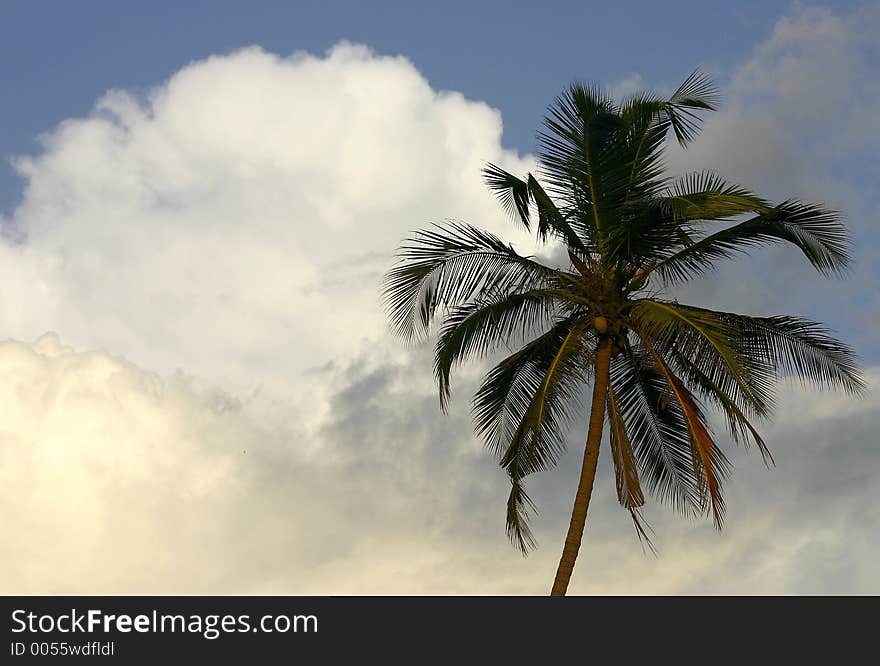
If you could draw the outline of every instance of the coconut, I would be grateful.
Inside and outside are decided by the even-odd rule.
[[[602,316],[596,316],[593,322],[594,327],[598,333],[603,334],[608,331],[608,322],[606,318]]]

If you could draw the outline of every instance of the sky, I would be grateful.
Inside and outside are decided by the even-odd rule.
[[[449,416],[439,413],[429,348],[407,348],[389,335],[379,304],[379,284],[396,246],[410,231],[442,219],[465,219],[532,250],[532,240],[508,222],[478,175],[486,161],[523,174],[535,168],[534,133],[547,106],[572,78],[599,82],[618,95],[642,88],[670,92],[697,65],[716,76],[725,100],[688,151],[669,149],[671,172],[711,168],[775,200],[797,197],[825,203],[843,212],[853,235],[855,266],[845,280],[823,280],[794,252],[779,247],[721,267],[678,295],[684,301],[754,314],[798,313],[824,320],[859,351],[872,392],[858,400],[784,382],[775,418],[762,426],[778,466],[721,438],[736,468],[727,486],[729,515],[722,533],[651,501],[646,510],[659,554],[645,553],[614,495],[610,458],[604,453],[571,594],[880,594],[880,526],[874,500],[880,490],[880,274],[877,243],[880,118],[880,5],[779,3],[552,3],[538,15],[526,4],[302,3],[6,3],[0,25],[0,75],[6,84],[0,118],[0,507],[9,535],[0,554],[0,590],[6,593],[399,594],[544,594],[549,588],[570,511],[586,427],[574,425],[560,466],[529,481],[540,511],[535,527],[540,549],[523,559],[503,534],[507,479],[472,433],[468,399],[485,368],[476,363],[460,369]]]

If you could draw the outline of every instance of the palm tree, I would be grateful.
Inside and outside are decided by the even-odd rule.
[[[512,485],[507,505],[507,535],[525,553],[536,545],[528,523],[536,508],[523,487],[526,475],[554,466],[564,449],[566,429],[580,413],[590,382],[592,386],[588,432],[570,524],[551,594],[565,595],[582,539],[606,418],[619,503],[631,513],[640,538],[647,538],[639,513],[647,490],[685,514],[711,516],[720,530],[725,512],[721,483],[731,467],[711,430],[705,407],[720,409],[733,441],[756,445],[768,461],[773,461],[753,421],[771,414],[777,377],[789,375],[856,394],[865,389],[853,351],[818,323],[790,315],[762,317],[718,311],[677,302],[668,291],[711,270],[718,260],[729,259],[760,245],[789,242],[823,275],[844,273],[849,261],[847,233],[837,213],[818,205],[789,200],[774,204],[708,171],[672,178],[664,175],[663,152],[669,130],[684,147],[699,133],[702,112],[716,109],[718,93],[708,76],[695,71],[669,99],[642,92],[618,103],[597,88],[573,83],[551,106],[538,135],[540,172],[521,179],[490,163],[484,170],[485,179],[511,217],[544,242],[556,241],[564,252],[562,266],[551,266],[519,253],[496,236],[462,222],[447,222],[416,233],[398,251],[398,262],[385,276],[383,299],[393,331],[408,341],[422,341],[439,322],[434,364],[442,410],[448,409],[451,369],[466,359],[485,357],[502,348],[519,348],[490,369],[473,398],[475,430],[497,456]]]

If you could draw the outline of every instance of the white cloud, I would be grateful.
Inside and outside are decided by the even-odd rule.
[[[0,342],[0,404],[2,408],[0,504],[5,507],[6,546],[0,556],[0,588],[9,593],[543,593],[552,577],[565,516],[577,469],[572,465],[535,489],[546,514],[537,527],[544,547],[525,561],[505,541],[502,524],[506,481],[469,433],[465,415],[439,416],[433,394],[413,390],[407,381],[412,365],[376,359],[325,371],[334,416],[311,428],[292,429],[253,421],[232,394],[196,388],[180,373],[166,380],[103,352],[76,352],[50,333],[33,344]],[[878,489],[878,459],[865,456],[880,435],[876,401],[854,402],[793,390],[768,434],[781,467],[765,471],[758,456],[735,453],[739,472],[729,490],[732,510],[727,531],[721,534],[650,508],[662,554],[656,558],[640,552],[625,513],[614,505],[610,476],[601,478],[573,591],[607,593],[876,591],[880,582],[872,563],[880,531],[872,507]],[[300,445],[307,439],[319,442],[317,455]]]
[[[480,179],[480,168],[491,159],[523,172],[530,164],[500,147],[500,112],[453,92],[435,92],[407,59],[376,56],[364,47],[340,44],[323,59],[303,54],[281,59],[256,47],[192,63],[141,100],[119,90],[106,95],[89,117],[67,121],[43,138],[43,153],[16,161],[27,182],[26,195],[9,222],[25,243],[0,245],[2,276],[12,295],[0,304],[0,324],[11,337],[32,338],[49,329],[62,328],[66,338],[78,344],[112,349],[164,372],[182,366],[201,377],[232,382],[237,387],[288,390],[291,377],[384,336],[378,297],[380,273],[389,265],[390,252],[410,230],[447,218],[462,218],[507,234],[511,231]]]
[[[478,583],[475,569],[505,562],[524,571],[522,560],[506,544],[495,503],[487,503],[477,471],[495,470],[469,435],[464,418],[442,419],[435,410],[434,395],[412,393],[399,366],[385,362],[323,371],[331,390],[334,418],[313,429],[290,429],[257,423],[242,411],[235,397],[215,390],[200,390],[179,373],[167,381],[103,352],[78,352],[61,344],[56,334],[48,334],[35,343],[0,342],[0,397],[3,407],[0,505],[16,509],[4,512],[8,541],[0,560],[0,588],[9,593],[227,592],[296,593],[470,591],[476,583],[491,592],[489,582]],[[496,570],[495,582],[516,590],[524,581],[503,583],[504,573]],[[320,441],[320,455],[310,455],[305,438]],[[474,513],[464,504],[468,497],[479,501]],[[365,430],[361,419],[366,409],[373,420]],[[503,493],[503,478],[497,475],[493,487]],[[483,524],[491,511],[493,530]]]

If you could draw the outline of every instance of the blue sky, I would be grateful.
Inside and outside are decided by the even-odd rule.
[[[774,23],[792,4],[775,0],[759,2],[556,2],[540,8],[530,2],[228,2],[115,2],[88,0],[72,3],[35,0],[5,3],[0,28],[0,77],[14,92],[0,108],[0,211],[8,212],[17,202],[21,184],[8,163],[9,156],[34,151],[34,138],[66,118],[88,113],[97,98],[110,88],[152,88],[186,62],[254,44],[283,55],[300,49],[320,54],[342,39],[363,43],[384,54],[406,54],[435,88],[456,90],[501,109],[504,115],[504,143],[526,152],[532,151],[534,132],[549,101],[574,77],[610,83],[637,73],[654,84],[674,84],[698,64],[723,74],[771,33]],[[843,2],[822,4],[847,10],[858,3]]]
[[[466,219],[534,252],[533,240],[511,225],[479,179],[487,161],[521,174],[536,168],[533,135],[549,102],[572,78],[595,80],[622,93],[645,87],[672,89],[697,65],[716,76],[725,102],[687,152],[670,148],[671,172],[710,168],[771,198],[822,201],[844,212],[852,232],[856,265],[846,282],[824,280],[793,250],[773,247],[724,264],[677,295],[688,302],[756,314],[798,313],[826,321],[861,353],[872,392],[861,401],[782,382],[775,419],[760,426],[779,465],[768,471],[759,457],[720,440],[736,469],[727,485],[729,512],[724,533],[651,502],[645,509],[661,555],[645,556],[616,497],[606,446],[572,593],[880,593],[880,516],[875,508],[880,486],[880,247],[875,234],[880,218],[880,6],[875,3],[701,2],[549,3],[51,2],[4,2],[0,19],[0,332],[0,509],[12,538],[0,554],[0,590],[24,593],[544,594],[558,556],[577,477],[586,428],[575,423],[559,469],[534,477],[529,489],[542,510],[535,527],[541,549],[525,560],[507,542],[503,527],[508,481],[473,433],[467,404],[486,364],[478,362],[460,369],[448,417],[439,413],[429,348],[407,349],[389,335],[379,302],[379,284],[396,245],[412,230],[444,218]]]

